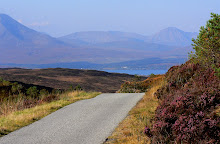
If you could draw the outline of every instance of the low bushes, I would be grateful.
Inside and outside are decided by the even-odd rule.
[[[15,82],[11,82],[0,79],[0,116],[2,115],[6,115],[11,112],[24,109],[33,107],[39,104],[41,104],[45,102],[50,102],[59,99],[59,95],[61,92],[61,91],[50,88],[37,86],[29,85],[21,83]]]
[[[146,79],[147,80],[142,81],[134,80],[130,82],[131,81],[128,81],[121,85],[121,87],[119,91],[117,92],[120,93],[136,93],[145,92],[152,86],[153,86],[154,83],[158,81],[158,79],[161,79],[165,76],[161,75],[151,75],[151,76]]]
[[[152,142],[155,143],[159,142],[166,143],[219,143],[220,131],[220,118],[215,112],[218,107],[220,103],[220,81],[216,75],[213,69],[209,68],[207,69],[198,64],[193,64],[189,62],[180,66],[176,66],[171,68],[166,75],[167,83],[164,87],[157,91],[158,92],[154,95],[161,100],[161,104],[158,107],[156,111],[155,122],[151,129],[146,128],[145,132],[148,136],[152,137]]]

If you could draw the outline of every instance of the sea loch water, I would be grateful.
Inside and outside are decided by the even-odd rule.
[[[122,73],[134,75],[136,74],[137,75],[142,75],[147,76],[151,74],[156,74],[154,75],[159,74],[164,74],[169,70],[105,70],[103,71],[114,73]]]

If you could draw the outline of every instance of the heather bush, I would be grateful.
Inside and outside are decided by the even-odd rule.
[[[167,85],[161,89],[157,91],[156,95],[161,101],[161,105],[156,109],[155,123],[151,129],[147,128],[145,129],[145,133],[152,138],[152,142],[155,143],[159,142],[162,143],[219,143],[220,131],[220,117],[215,114],[215,110],[216,110],[220,103],[220,82],[219,78],[215,76],[215,71],[211,68],[204,69],[201,65],[187,62],[187,63],[180,66],[173,67],[168,71],[166,75],[167,81]]]

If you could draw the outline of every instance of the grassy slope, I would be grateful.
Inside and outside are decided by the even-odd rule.
[[[149,81],[153,82],[150,84],[151,88],[147,91],[143,99],[130,111],[128,116],[123,120],[115,130],[109,138],[108,136],[108,142],[107,140],[106,144],[112,144],[114,143],[119,144],[124,143],[129,144],[146,143],[150,143],[150,139],[143,133],[144,131],[144,127],[147,126],[145,125],[150,126],[152,122],[151,121],[154,116],[155,112],[155,111],[158,105],[158,100],[159,99],[155,98],[154,93],[165,83],[164,76],[158,76],[153,78],[149,78],[145,81]]]
[[[44,103],[40,105],[36,106],[32,108],[27,109],[20,111],[16,111],[3,116],[0,116],[0,137],[5,135],[20,128],[30,124],[38,120],[55,111],[65,106],[80,100],[89,99],[95,97],[101,93],[96,92],[92,92],[88,93],[84,92],[68,92],[61,95],[59,100],[48,103]]]

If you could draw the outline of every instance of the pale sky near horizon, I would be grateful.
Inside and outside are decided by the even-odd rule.
[[[220,14],[220,0],[172,0],[99,0],[28,0],[0,0],[0,12],[8,15],[25,25],[35,30],[47,33],[55,37],[66,35],[74,32],[85,31],[118,31],[133,32],[145,35],[150,35],[162,29],[169,27],[175,27],[188,32],[198,32],[200,27],[206,24],[206,22],[210,17],[210,13],[212,12]]]

